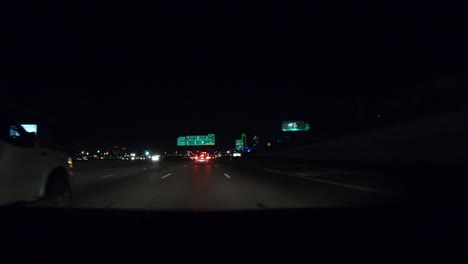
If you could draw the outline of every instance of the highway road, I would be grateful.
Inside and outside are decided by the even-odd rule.
[[[182,210],[206,211],[321,207],[338,207],[384,205],[411,199],[408,195],[415,192],[408,180],[401,181],[401,177],[390,176],[370,170],[347,169],[330,167],[254,162],[240,159],[232,160],[217,160],[210,165],[197,165],[189,160],[152,162],[148,161],[95,161],[76,163],[76,173],[72,179],[73,197],[67,202],[66,207],[91,208]]]
[[[453,252],[464,245],[445,235],[449,232],[457,236],[464,233],[459,227],[466,223],[461,216],[465,210],[456,207],[452,210],[425,210],[438,207],[433,202],[437,194],[427,187],[431,181],[427,170],[421,173],[420,168],[367,168],[360,166],[344,166],[307,163],[291,163],[242,158],[234,160],[219,160],[210,165],[196,165],[189,160],[152,162],[148,161],[84,161],[75,163],[76,172],[72,181],[73,196],[64,206],[92,210],[48,210],[4,211],[4,217],[14,226],[22,246],[24,237],[51,238],[51,232],[58,233],[53,238],[65,248],[76,251],[62,236],[70,237],[74,241],[86,241],[97,252],[105,252],[105,259],[117,252],[128,252],[132,245],[138,245],[138,251],[147,252],[159,258],[159,254],[154,255],[154,248],[161,248],[156,242],[164,243],[175,250],[181,250],[176,245],[202,246],[195,255],[208,246],[223,256],[240,255],[247,259],[253,253],[259,254],[263,260],[267,257],[277,259],[275,252],[284,252],[290,244],[294,249],[285,255],[285,263],[300,252],[314,259],[322,248],[327,249],[326,260],[333,256],[355,256],[361,259],[379,259],[393,257],[388,263],[393,263],[401,258],[406,259],[409,252],[415,261],[428,256],[427,252],[441,253],[441,247],[451,254],[441,254],[440,260],[458,257]],[[342,210],[342,207],[377,205],[378,210]],[[456,175],[448,180],[465,179],[467,174],[450,171],[442,176]],[[408,206],[394,210],[380,205],[391,205],[400,202]],[[274,210],[279,209],[324,208],[340,208],[336,210]],[[142,248],[137,241],[152,241]],[[335,254],[338,248],[345,248],[344,254]],[[417,201],[423,208],[418,210],[413,201]],[[129,260],[134,261],[137,254],[131,254]],[[42,240],[29,245],[42,245]],[[466,200],[461,197],[457,200],[464,204]],[[106,245],[110,250],[101,251]]]

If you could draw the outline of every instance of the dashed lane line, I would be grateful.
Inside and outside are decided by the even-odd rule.
[[[169,173],[161,177],[161,179],[164,179],[172,175],[172,173]]]
[[[102,178],[107,178],[115,176],[115,174],[108,174],[110,175],[106,175],[99,177]]]

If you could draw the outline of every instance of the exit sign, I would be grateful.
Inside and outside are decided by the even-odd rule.
[[[192,135],[183,137],[179,137],[177,141],[177,146],[214,146],[215,144],[215,134],[209,134],[207,135]]]

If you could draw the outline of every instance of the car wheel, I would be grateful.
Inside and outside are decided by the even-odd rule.
[[[70,182],[68,176],[65,172],[56,171],[51,174],[46,185],[45,194],[42,200],[41,205],[58,207],[65,207],[69,203],[71,196],[71,189]]]

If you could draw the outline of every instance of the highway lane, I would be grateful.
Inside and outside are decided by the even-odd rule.
[[[165,216],[165,211],[186,210],[190,212],[225,210],[255,210],[285,208],[345,207],[367,205],[380,205],[403,200],[393,194],[405,194],[402,188],[385,187],[380,181],[389,182],[388,175],[383,175],[359,168],[352,169],[313,165],[297,165],[269,162],[256,162],[246,159],[218,161],[210,165],[196,165],[188,161],[170,162],[164,160],[156,163],[146,162],[130,162],[114,167],[105,162],[100,166],[81,167],[73,179],[73,196],[66,206],[76,208],[137,209],[162,211]],[[260,237],[268,237],[274,225],[283,220],[287,228],[280,232],[301,234],[306,230],[307,234],[304,238],[319,234],[332,240],[325,239],[325,244],[334,243],[333,238],[336,234],[352,230],[351,238],[362,235],[363,230],[376,231],[375,236],[366,241],[381,241],[375,238],[388,238],[388,233],[395,237],[396,245],[408,244],[409,253],[414,251],[415,240],[407,240],[408,234],[415,234],[412,227],[417,227],[429,238],[434,238],[433,233],[438,231],[426,215],[412,219],[411,212],[418,210],[411,206],[393,217],[394,210],[351,210],[358,213],[351,214],[345,210],[337,210],[344,214],[333,214],[336,210],[329,211],[333,217],[324,218],[324,214],[320,213],[304,218],[297,217],[301,215],[270,211],[264,217],[251,219],[243,211],[234,218],[230,215],[205,222],[205,218],[194,218],[184,214],[181,219],[170,223],[152,220],[146,212],[133,212],[100,210],[91,214],[78,211],[78,217],[73,217],[75,223],[82,221],[86,223],[105,223],[109,228],[111,234],[121,237],[123,232],[120,225],[114,224],[129,221],[128,213],[132,214],[130,223],[137,223],[141,228],[140,233],[147,234],[145,222],[153,227],[152,236],[168,231],[173,237],[173,229],[182,230],[192,229],[201,222],[210,224],[214,221],[229,229],[219,229],[221,235],[226,235],[226,230],[231,230],[232,234],[238,234],[235,225],[239,222],[247,226],[253,227],[252,231]],[[443,219],[456,219],[450,210],[431,213]],[[80,228],[72,225],[74,231],[79,233],[93,225],[86,224]],[[363,247],[373,252],[384,248],[378,242],[374,247]],[[65,213],[68,219],[73,215],[71,211],[57,211],[57,215]],[[33,228],[25,219],[28,230],[49,230],[41,228]],[[251,248],[255,249],[256,244],[266,244],[254,238]],[[275,237],[279,235],[273,231],[272,243],[277,244]],[[310,224],[307,230],[303,228],[305,223]],[[409,176],[407,172],[397,178]],[[425,240],[425,236],[418,236],[421,240]],[[294,237],[288,237],[287,244]],[[269,221],[273,217],[279,217],[275,220]],[[139,233],[133,229],[128,232]],[[378,212],[386,211],[382,216]],[[365,180],[373,177],[374,181]],[[96,249],[101,250],[98,244]],[[382,254],[376,254],[377,258]]]
[[[141,172],[146,170],[151,171],[160,169],[168,164],[163,164],[147,161],[85,161],[75,165],[75,172],[71,179],[72,186],[74,190],[78,190],[87,186],[104,183]]]
[[[209,165],[198,165],[188,161],[170,161],[133,163],[129,162],[127,166],[121,166],[99,170],[77,173],[72,182],[73,196],[66,206],[84,208],[152,209],[161,210],[192,210],[196,211],[213,210],[234,210],[257,209],[320,207],[340,207],[387,204],[396,201],[405,200],[404,196],[392,191],[379,189],[365,184],[354,184],[335,177],[339,175],[354,175],[358,172],[337,170],[326,171],[331,179],[324,178],[324,169],[314,167],[302,168],[302,174],[271,167],[254,166],[229,160],[222,160]],[[313,181],[307,173],[318,179]]]

